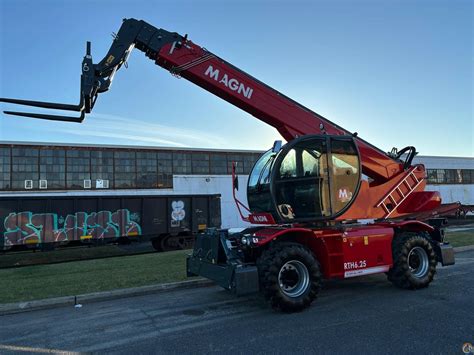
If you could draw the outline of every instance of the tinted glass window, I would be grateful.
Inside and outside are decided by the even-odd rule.
[[[332,186],[333,208],[334,214],[343,209],[346,205],[350,203],[355,195],[359,182],[360,177],[359,166],[359,158],[354,143],[351,141],[343,141],[332,140],[331,148],[332,156],[332,169],[333,177]]]
[[[276,154],[271,151],[268,151],[257,161],[250,175],[248,185],[247,196],[250,209],[254,212],[271,212],[273,209],[272,197],[271,197],[269,185],[272,165]]]
[[[248,188],[254,188],[258,185],[264,185],[269,183],[271,167],[275,155],[272,151],[268,151],[258,160],[253,169],[249,178]]]
[[[282,217],[289,220],[295,219],[316,218],[331,215],[331,210],[328,179],[327,172],[327,152],[325,139],[317,138],[303,140],[296,144],[292,149],[287,152],[285,156],[281,161],[275,183],[275,197],[278,209]],[[283,150],[281,154],[285,154]]]

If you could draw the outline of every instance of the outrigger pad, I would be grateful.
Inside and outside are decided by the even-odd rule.
[[[215,282],[222,287],[240,295],[258,292],[259,288],[258,272],[255,264],[244,264],[238,250],[229,247],[228,230],[218,230],[214,229],[208,229],[203,233],[197,235],[192,255],[188,255],[186,260],[187,276],[201,276],[209,279]]]

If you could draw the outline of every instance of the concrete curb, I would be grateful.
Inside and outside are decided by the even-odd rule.
[[[214,285],[212,281],[205,279],[197,279],[171,283],[144,286],[140,287],[121,289],[71,296],[52,298],[40,300],[22,302],[5,304],[0,304],[0,316],[10,314],[35,310],[60,307],[62,306],[80,304],[126,297],[130,297],[170,291],[200,287],[206,287]],[[474,245],[459,247],[454,248],[455,253],[474,250]]]
[[[54,308],[63,306],[88,303],[119,298],[161,293],[176,290],[186,289],[198,287],[206,287],[214,285],[212,281],[205,279],[198,279],[164,284],[150,285],[146,286],[122,289],[91,293],[74,296],[70,296],[51,298],[40,300],[29,301],[5,304],[0,304],[0,316],[10,314],[42,309]]]

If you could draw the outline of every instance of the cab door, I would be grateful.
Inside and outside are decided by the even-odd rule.
[[[273,194],[277,210],[282,217],[287,220],[294,220],[317,219],[332,216],[331,208],[329,174],[328,163],[328,142],[326,137],[322,136],[314,136],[300,140],[295,144],[291,144],[282,152],[277,161],[273,175]]]
[[[276,211],[283,222],[305,221],[330,219],[344,212],[350,205],[357,195],[360,183],[360,161],[357,148],[352,137],[346,136],[329,136],[325,135],[319,136],[304,136],[289,143],[279,152],[272,170],[271,185],[271,193]]]

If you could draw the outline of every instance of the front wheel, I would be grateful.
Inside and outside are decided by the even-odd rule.
[[[436,272],[436,267],[437,261],[435,253],[429,239],[414,233],[404,233],[395,237],[392,243],[393,262],[393,266],[388,273],[388,278],[395,286],[405,289],[418,289],[427,287],[433,279]]]
[[[273,308],[277,308],[287,312],[299,311],[309,306],[316,297],[321,287],[321,275],[319,264],[310,251],[302,245],[294,243],[279,243],[263,252],[257,263],[259,274],[259,278],[262,292]]]

